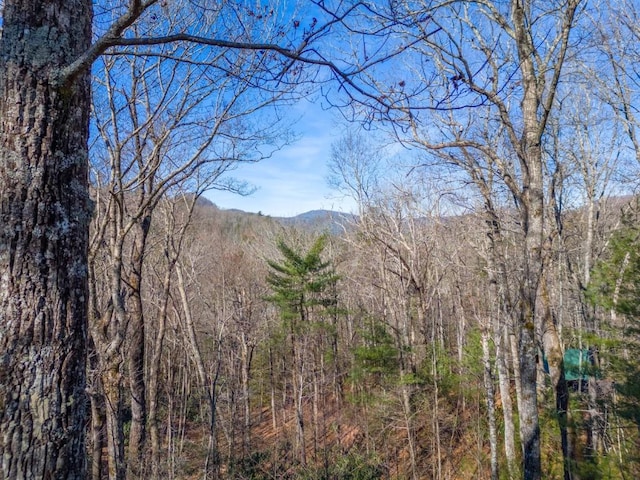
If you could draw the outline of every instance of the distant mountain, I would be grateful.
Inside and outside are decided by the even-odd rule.
[[[328,210],[313,210],[293,217],[276,217],[275,219],[281,223],[287,225],[305,228],[318,232],[327,231],[333,234],[343,233],[345,229],[349,229],[355,222],[357,218],[355,215],[346,213]]]
[[[279,217],[244,211],[239,209],[221,209],[214,203],[204,198],[202,201],[198,201],[199,207],[206,211],[216,211],[220,215],[232,223],[236,224],[239,222],[245,224],[261,219],[265,221],[273,221],[285,226],[289,226],[296,227],[318,233],[326,232],[337,235],[344,233],[347,230],[352,229],[357,220],[357,215],[329,210],[313,210],[291,217]]]

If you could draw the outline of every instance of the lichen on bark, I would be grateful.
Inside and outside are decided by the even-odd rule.
[[[88,193],[88,153],[89,71],[82,74],[62,92],[54,82],[59,72],[89,47],[91,39],[92,6],[89,0],[74,0],[49,2],[5,0],[2,16],[4,29],[0,44],[0,247],[0,375],[0,477],[5,479],[58,478],[85,478],[85,376],[87,300],[87,248],[90,208]]]

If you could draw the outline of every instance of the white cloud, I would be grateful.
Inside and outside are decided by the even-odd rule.
[[[300,140],[274,154],[272,158],[256,164],[242,165],[231,173],[237,180],[247,181],[259,189],[249,197],[243,197],[226,192],[214,191],[207,193],[207,197],[221,208],[229,209],[234,208],[252,212],[260,212],[273,216],[292,216],[312,210],[323,209],[350,211],[354,209],[353,203],[335,198],[336,194],[328,187],[325,179],[327,161],[330,155],[331,144],[344,128],[336,125],[331,114],[318,106],[307,103],[297,127],[301,134]],[[301,116],[300,109],[306,104],[301,104],[291,113]]]

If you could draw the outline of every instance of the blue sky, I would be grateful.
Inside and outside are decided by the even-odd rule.
[[[273,216],[294,216],[308,211],[322,209],[350,212],[355,210],[355,205],[352,200],[341,198],[339,193],[329,188],[325,179],[327,172],[326,164],[331,154],[331,145],[344,132],[345,126],[338,123],[339,117],[330,111],[323,110],[320,104],[314,104],[307,101],[302,101],[291,107],[291,115],[295,118],[300,117],[300,121],[296,123],[295,130],[301,136],[298,140],[274,154],[273,157],[255,164],[244,164],[230,174],[237,179],[254,185],[257,189],[254,193],[246,197],[223,191],[208,191],[205,196],[219,207],[225,209],[236,209]]]

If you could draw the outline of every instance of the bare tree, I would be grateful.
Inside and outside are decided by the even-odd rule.
[[[269,153],[263,145],[271,142],[276,149],[279,126],[277,119],[258,124],[253,120],[265,106],[276,107],[278,103],[290,98],[286,88],[260,98],[259,79],[263,68],[256,60],[257,53],[233,55],[227,53],[224,62],[216,51],[209,56],[200,53],[199,62],[213,65],[204,76],[197,66],[171,59],[179,47],[182,55],[197,55],[189,49],[170,44],[157,47],[156,56],[107,57],[103,60],[104,72],[97,82],[94,111],[99,136],[92,145],[96,159],[93,164],[96,186],[105,202],[98,207],[105,210],[92,238],[92,249],[109,244],[111,266],[106,270],[111,288],[110,299],[96,315],[101,321],[92,324],[92,334],[103,372],[119,372],[104,390],[110,405],[119,405],[122,377],[125,368],[120,357],[122,351],[127,351],[130,400],[132,416],[128,453],[130,474],[139,475],[135,470],[141,463],[145,437],[146,416],[144,367],[145,327],[142,300],[142,274],[147,241],[157,203],[168,193],[175,194],[176,187],[193,190],[196,199],[204,189],[215,187],[241,191],[242,187],[223,175],[238,163],[257,161]],[[122,448],[112,444],[123,444],[122,427],[115,418],[122,416],[114,408],[108,423],[114,430],[108,436],[113,467],[125,465]],[[243,72],[243,78],[229,74],[229,65],[215,66],[230,61],[234,62],[233,68]],[[110,305],[117,305],[114,316],[110,314]],[[127,72],[129,82],[122,82],[123,72]]]
[[[0,111],[3,123],[0,132],[0,178],[2,229],[0,244],[0,303],[2,310],[0,345],[3,352],[1,373],[3,402],[0,407],[2,474],[6,478],[50,476],[61,478],[84,478],[85,365],[87,341],[87,247],[91,206],[88,188],[88,113],[90,109],[90,68],[105,51],[112,55],[163,56],[154,46],[172,43],[195,44],[221,52],[219,68],[227,67],[229,75],[242,79],[244,74],[224,52],[252,52],[264,75],[261,80],[274,91],[283,85],[296,84],[301,73],[298,60],[329,67],[345,83],[351,78],[315,50],[315,41],[330,34],[356,6],[345,6],[339,11],[308,22],[284,16],[286,9],[257,7],[252,3],[221,2],[213,8],[191,2],[159,2],[155,0],[114,1],[95,5],[96,23],[93,37],[94,2],[88,0],[43,2],[9,0],[2,3],[2,35],[0,42]],[[191,27],[210,17],[239,20],[221,22],[207,31],[197,32]],[[201,50],[191,57],[180,57],[183,62],[199,64]],[[114,316],[122,316],[118,299],[114,299]],[[122,330],[109,345],[117,346]]]
[[[151,474],[153,478],[160,478],[161,466],[161,458],[162,444],[159,425],[160,421],[160,388],[165,339],[169,320],[172,283],[176,266],[181,253],[187,230],[190,225],[193,212],[198,197],[194,195],[189,196],[179,196],[173,199],[163,199],[160,205],[160,213],[163,220],[161,229],[164,237],[160,255],[162,260],[153,261],[149,262],[149,270],[153,270],[159,282],[156,292],[157,301],[152,302],[157,309],[155,320],[155,331],[152,336],[153,340],[150,344],[147,393],[149,401],[148,418],[151,454]]]
[[[409,40],[425,36],[425,28],[437,28],[436,32],[413,45],[415,63],[406,65],[406,74],[391,83],[376,83],[387,97],[393,98],[412,130],[414,144],[450,165],[455,165],[479,187],[476,179],[493,176],[504,185],[520,215],[521,250],[518,261],[523,274],[519,276],[517,303],[517,328],[522,399],[519,406],[520,432],[524,457],[524,477],[533,479],[542,477],[537,395],[537,332],[556,332],[552,319],[537,308],[544,267],[545,231],[545,165],[544,144],[551,116],[556,106],[556,94],[566,59],[571,47],[570,39],[580,2],[572,0],[545,7],[537,3],[514,0],[509,2],[449,2],[437,6],[424,5],[416,11],[404,10],[392,3],[389,15],[395,14],[394,18],[410,16],[412,29],[404,28]],[[544,334],[544,352],[549,361],[553,386],[563,388],[562,355],[557,334]],[[558,411],[561,416],[567,405],[558,405]],[[430,86],[421,90],[421,84]]]
[[[438,324],[435,304],[448,259],[456,256],[453,252],[440,256],[435,253],[439,221],[441,192],[420,182],[411,183],[403,172],[397,171],[395,175],[387,174],[383,181],[381,173],[389,162],[374,139],[369,139],[362,135],[349,134],[333,145],[330,165],[332,185],[351,195],[358,203],[359,215],[355,227],[357,233],[350,242],[350,248],[376,259],[371,274],[376,296],[381,305],[376,312],[383,324],[393,335],[398,356],[396,360],[399,377],[397,390],[402,412],[403,427],[406,431],[411,477],[419,477],[417,428],[413,421],[417,411],[415,398],[419,392],[414,376],[422,364],[428,365],[432,380],[428,396],[432,412],[433,478],[444,477],[440,430],[441,422],[439,381],[439,357],[444,347],[441,325]],[[464,328],[460,328],[460,337],[464,336]],[[462,355],[461,344],[457,355]]]

